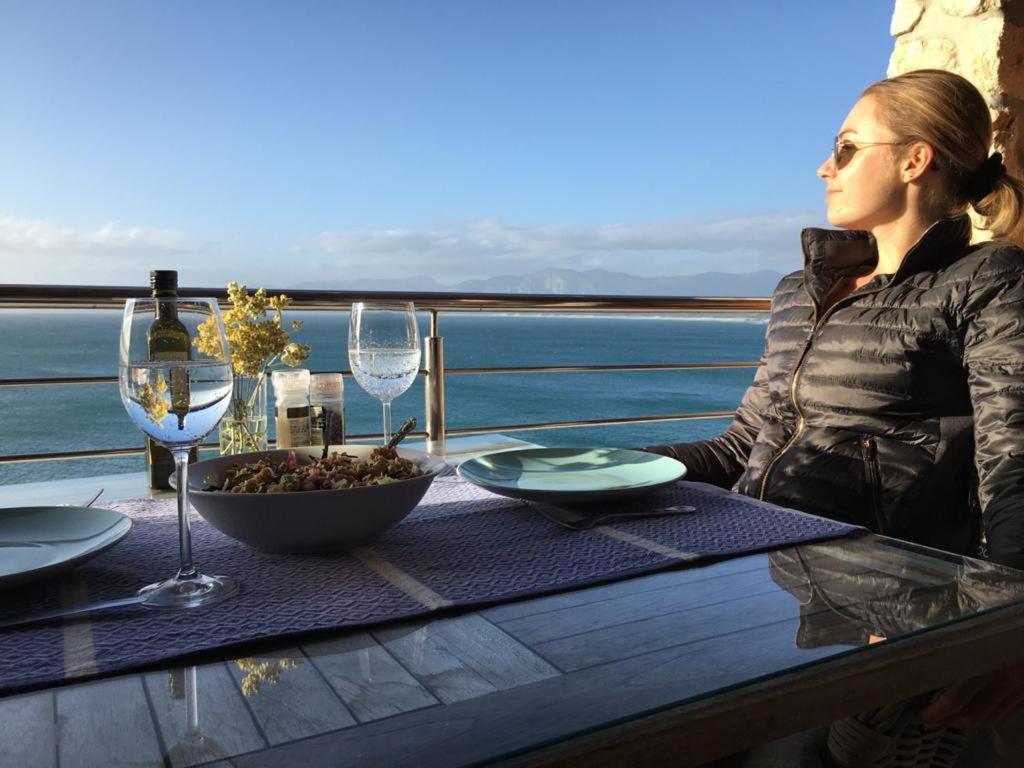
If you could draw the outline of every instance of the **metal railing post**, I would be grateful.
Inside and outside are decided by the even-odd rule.
[[[446,428],[445,417],[445,373],[443,337],[439,335],[438,318],[438,311],[433,308],[430,312],[430,334],[425,341],[426,365],[426,375],[424,391],[426,420],[426,444],[429,453],[444,453]]]

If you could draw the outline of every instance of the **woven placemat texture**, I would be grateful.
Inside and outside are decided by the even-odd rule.
[[[856,528],[758,501],[702,484],[681,482],[627,503],[635,511],[671,504],[693,504],[699,511],[693,515],[637,519],[585,532],[559,528],[521,502],[491,494],[448,473],[437,478],[418,507],[403,522],[372,543],[353,552],[324,555],[282,555],[256,551],[220,533],[196,515],[193,519],[193,551],[200,570],[237,577],[244,585],[241,595],[223,603],[184,612],[131,608],[119,614],[98,614],[93,620],[9,630],[0,634],[0,691],[127,670],[196,653],[262,639],[375,624],[461,606],[474,606],[605,583],[705,559],[738,555],[849,534]],[[177,523],[174,501],[145,499],[106,505],[132,517],[135,528],[120,544],[64,577],[1,593],[0,618],[78,602],[128,596],[143,585],[171,576],[177,568]]]

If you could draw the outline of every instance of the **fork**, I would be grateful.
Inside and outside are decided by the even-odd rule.
[[[537,512],[550,521],[571,530],[588,530],[611,521],[637,519],[664,516],[688,515],[696,512],[696,508],[690,505],[681,504],[666,506],[638,512],[611,512],[593,515],[588,515],[570,508],[540,502],[530,501],[529,503]]]
[[[92,506],[99,498],[104,492],[105,488],[100,488],[91,498],[81,505],[82,507],[87,508]]]
[[[112,599],[37,612],[32,614],[14,617],[0,621],[0,630],[7,630],[62,619],[85,616],[90,614],[108,611],[118,608],[126,608],[137,605],[141,606],[145,599],[145,595],[134,595],[129,597]]]
[[[82,504],[76,505],[69,503],[61,503],[56,506],[77,506],[81,508],[87,508],[92,506],[99,498],[103,493],[105,489],[101,487],[95,494]]]

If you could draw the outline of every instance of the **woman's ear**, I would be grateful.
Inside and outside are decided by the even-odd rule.
[[[931,146],[924,142],[914,142],[904,156],[900,168],[901,178],[906,184],[917,180],[928,170],[933,168],[935,159],[934,152]]]

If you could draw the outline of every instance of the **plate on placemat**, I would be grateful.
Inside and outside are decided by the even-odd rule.
[[[675,459],[647,452],[615,448],[526,448],[489,454],[467,460],[458,467],[457,472],[463,479],[497,494],[520,499],[558,504],[583,504],[640,495],[677,481],[686,474],[686,467]]]
[[[59,574],[102,552],[120,541],[132,529],[131,519],[115,511],[92,507],[53,506],[0,508],[0,589]]]

